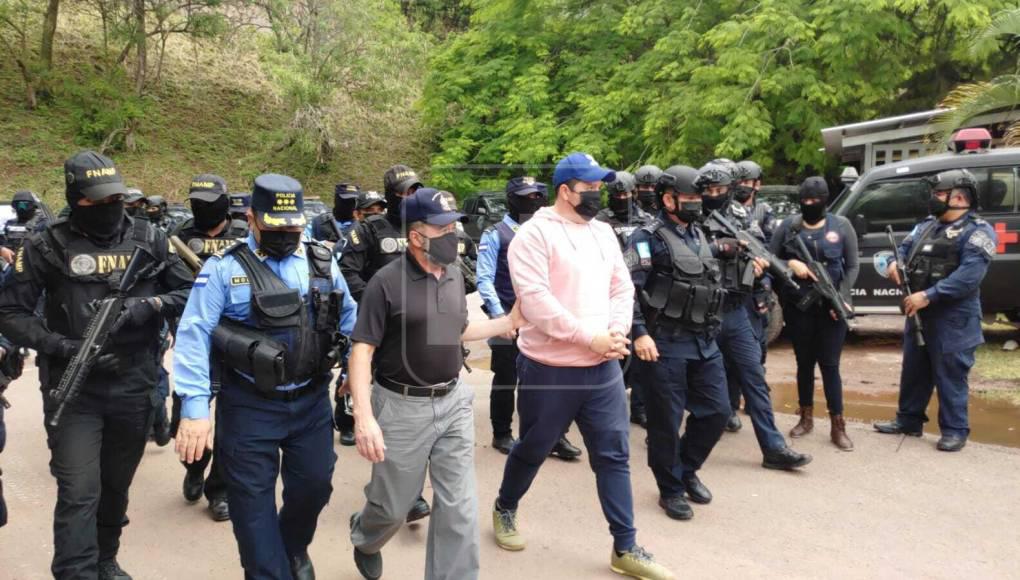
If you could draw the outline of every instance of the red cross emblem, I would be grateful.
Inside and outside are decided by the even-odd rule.
[[[1009,244],[1014,244],[1020,242],[1020,236],[1017,231],[1008,232],[1006,229],[1006,224],[1003,222],[996,222],[994,228],[998,239],[997,254],[1004,254],[1006,251],[1006,246]]]

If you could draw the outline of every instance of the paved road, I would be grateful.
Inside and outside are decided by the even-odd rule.
[[[682,577],[857,578],[1020,578],[1020,451],[972,443],[963,453],[952,455],[935,452],[932,438],[901,440],[874,434],[864,425],[849,426],[858,449],[852,453],[839,453],[827,442],[827,424],[822,420],[813,435],[795,446],[816,458],[802,474],[764,471],[750,430],[725,436],[701,474],[717,497],[711,506],[697,508],[693,522],[673,522],[655,506],[656,496],[640,428],[631,432],[632,466],[640,541]],[[465,377],[476,392],[477,470],[481,505],[483,578],[613,578],[607,568],[610,539],[596,502],[594,479],[586,463],[547,462],[521,509],[521,526],[530,543],[523,553],[504,553],[493,544],[489,514],[505,458],[489,448],[487,400],[489,373],[478,369]],[[136,477],[120,563],[139,580],[173,579],[206,580],[240,577],[238,557],[229,525],[211,522],[202,504],[187,505],[179,493],[183,472],[170,449],[150,446]],[[46,578],[52,551],[50,525],[56,487],[48,471],[37,383],[32,368],[8,393],[15,407],[8,412],[9,445],[0,458],[13,521],[0,531],[0,580]],[[320,578],[357,578],[346,530],[349,513],[360,507],[370,467],[350,448],[336,447],[339,455],[331,503],[323,514],[311,553]],[[404,528],[384,551],[387,578],[418,578],[423,573],[426,527]],[[780,414],[781,427],[790,429],[795,417]]]

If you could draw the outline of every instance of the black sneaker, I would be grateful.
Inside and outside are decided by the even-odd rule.
[[[664,509],[667,516],[676,520],[691,520],[694,516],[694,512],[690,505],[684,497],[680,496],[668,498],[659,497],[659,506]]]
[[[214,498],[209,501],[209,508],[211,517],[214,521],[221,522],[230,520],[230,516],[227,498],[223,497],[221,498]]]
[[[120,567],[115,558],[101,561],[98,564],[98,580],[132,580],[132,577]]]
[[[406,517],[406,522],[409,523],[428,517],[432,512],[428,503],[421,495],[409,511]]]
[[[580,449],[570,443],[570,441],[563,435],[551,451],[549,455],[567,461],[572,461],[578,459],[582,453]]]
[[[370,554],[364,553],[354,546],[354,559],[356,567],[365,579],[370,580],[377,580],[382,576],[383,564],[381,552]],[[359,513],[353,513],[350,518],[349,525],[352,530]]]
[[[787,447],[779,448],[778,450],[765,451],[762,466],[769,469],[786,470],[792,470],[806,465],[812,461],[812,457],[807,454],[801,454]]]
[[[515,439],[511,436],[507,435],[508,436],[494,437],[492,443],[492,448],[500,452],[505,455],[509,454],[512,448],[515,443]]]

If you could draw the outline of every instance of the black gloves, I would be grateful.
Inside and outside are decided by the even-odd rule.
[[[130,298],[126,299],[123,309],[111,328],[111,333],[115,333],[125,327],[135,327],[142,326],[160,311],[160,304],[157,298],[153,297],[146,298]]]
[[[740,241],[734,238],[721,238],[715,241],[718,251],[718,257],[726,259],[734,258],[738,254],[741,247]]]

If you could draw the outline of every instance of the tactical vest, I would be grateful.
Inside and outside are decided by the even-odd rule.
[[[384,213],[366,218],[363,223],[372,231],[373,243],[369,257],[369,267],[372,275],[387,264],[400,257],[407,246],[407,238],[400,228],[392,223]]]
[[[42,217],[39,212],[27,222],[22,223],[15,219],[8,220],[4,227],[4,237],[6,241],[6,247],[16,252],[21,248],[26,238],[35,231]]]
[[[264,335],[281,345],[286,354],[284,384],[305,382],[329,372],[337,361],[331,354],[341,315],[344,292],[333,286],[331,267],[332,259],[330,250],[320,243],[306,243],[310,279],[308,295],[302,297],[299,290],[288,287],[271,269],[258,259],[245,241],[225,251],[237,260],[247,276],[251,291],[251,298],[248,318],[240,323]],[[219,359],[223,353],[217,353]]]
[[[633,233],[637,229],[649,221],[649,216],[635,204],[632,209],[633,213],[629,217],[629,221],[621,219],[616,213],[606,207],[597,214],[596,219],[607,223],[613,230],[620,244],[621,249],[626,248],[629,238]]]
[[[238,239],[246,237],[248,233],[248,226],[246,221],[232,219],[220,234],[214,237],[210,237],[195,229],[193,220],[189,220],[178,227],[177,234],[193,253],[203,260],[207,260],[211,256],[219,252],[224,251],[236,244]]]
[[[751,258],[741,251],[734,259],[718,260],[721,277],[721,285],[726,291],[726,298],[731,308],[744,302],[744,297],[752,291],[754,285],[753,264]],[[749,227],[748,213],[744,207],[734,201],[720,211],[735,227],[744,230],[761,239],[760,230]],[[706,228],[712,241],[721,238],[728,237],[728,235],[716,230]]]
[[[499,237],[499,248],[495,273],[494,286],[504,312],[509,313],[512,309],[516,301],[516,295],[511,281],[508,260],[508,249],[516,234],[512,227],[502,221],[493,226]]]
[[[352,221],[341,227],[336,227],[336,222],[332,213],[327,212],[315,217],[312,224],[312,235],[315,240],[336,243],[346,236],[356,223]]]
[[[708,240],[699,228],[694,229],[699,238],[700,246],[697,253],[671,228],[658,222],[647,228],[665,244],[670,256],[671,272],[655,271],[650,275],[643,292],[643,300],[646,306],[658,312],[658,325],[681,326],[693,332],[700,332],[718,325],[720,321],[719,312],[726,293],[720,286],[720,272],[719,263],[712,255]]]
[[[139,280],[131,290],[128,296],[147,297],[158,294],[156,276],[167,266],[168,246],[164,233],[156,231],[147,220],[131,220],[131,231],[126,232],[122,240],[111,247],[102,247],[83,236],[72,231],[68,220],[58,220],[33,238],[33,246],[51,266],[58,270],[63,280],[48,284],[44,309],[47,323],[51,331],[73,338],[83,337],[95,311],[93,303],[106,297],[118,286],[120,279],[136,246],[146,249],[154,254],[161,265]],[[126,327],[111,337],[112,344],[136,349],[141,345],[151,345],[154,349],[158,347],[158,336],[162,318],[155,317],[143,327]]]
[[[942,228],[940,232],[939,223],[936,219],[920,234],[912,246],[911,252],[906,261],[906,272],[913,291],[926,290],[950,275],[960,266],[960,243],[968,226],[972,223],[971,214],[960,224]]]
[[[803,239],[814,260],[824,265],[834,285],[838,289],[845,275],[843,255],[845,241],[837,226],[837,217],[827,213],[825,218],[824,233],[821,237],[820,245],[816,245],[806,238]],[[797,216],[792,223],[790,231],[793,235],[801,235],[803,231],[803,222],[801,217]],[[787,247],[791,254],[802,260],[792,243],[788,241]],[[810,284],[801,284],[800,294],[806,294],[810,289]]]

